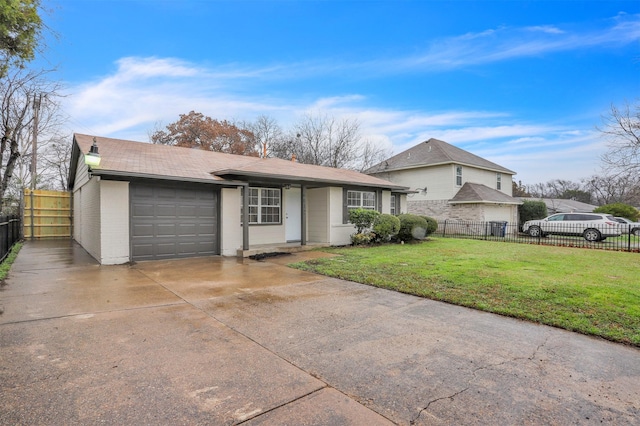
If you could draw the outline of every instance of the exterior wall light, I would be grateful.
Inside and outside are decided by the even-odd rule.
[[[85,164],[90,167],[96,167],[100,165],[101,159],[98,148],[95,136],[93,139],[93,144],[90,149],[88,153],[84,157]]]

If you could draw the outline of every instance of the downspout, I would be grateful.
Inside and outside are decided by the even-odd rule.
[[[307,189],[305,185],[301,185],[301,219],[302,217],[301,224],[301,245],[304,246],[307,244],[307,229],[306,206],[306,195]]]
[[[249,196],[248,192],[249,188],[249,184],[245,183],[242,187],[242,195],[243,193],[242,202],[242,208],[243,238],[243,251],[249,250],[249,221],[248,206]]]

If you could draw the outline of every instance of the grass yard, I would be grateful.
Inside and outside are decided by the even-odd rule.
[[[443,238],[434,238],[418,244],[388,245],[365,248],[358,247],[323,249],[339,256],[298,263],[289,266],[326,275],[509,316],[533,321],[640,347],[640,254],[634,253]]]

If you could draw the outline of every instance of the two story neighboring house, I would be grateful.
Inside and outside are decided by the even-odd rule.
[[[518,223],[517,206],[523,202],[512,197],[512,177],[515,172],[440,140],[429,139],[368,169],[365,173],[388,180],[396,184],[408,187],[416,192],[408,196],[407,201],[408,213],[430,216],[438,220],[453,219],[475,221],[505,221],[511,223]]]

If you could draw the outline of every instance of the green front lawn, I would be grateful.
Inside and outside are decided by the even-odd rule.
[[[341,256],[319,259],[290,265],[296,268],[353,281],[537,322],[633,345],[640,346],[640,254],[634,253],[506,243],[484,241],[434,238],[419,244],[388,245],[366,248],[335,248],[326,250]]]

